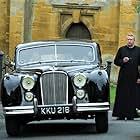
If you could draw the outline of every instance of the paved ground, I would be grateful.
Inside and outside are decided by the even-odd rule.
[[[1,101],[0,102],[0,119],[4,118],[3,113]]]

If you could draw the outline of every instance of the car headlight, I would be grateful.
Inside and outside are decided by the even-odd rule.
[[[25,95],[25,100],[29,102],[33,100],[33,93],[31,92],[26,92]]]
[[[84,74],[80,73],[79,73],[75,75],[73,80],[75,85],[76,86],[80,88],[84,86],[86,83],[87,78]]]
[[[85,97],[85,91],[83,90],[77,90],[76,93],[77,98],[82,99]]]
[[[25,76],[22,80],[22,85],[24,89],[29,90],[30,90],[34,87],[35,83],[34,79],[30,76]]]

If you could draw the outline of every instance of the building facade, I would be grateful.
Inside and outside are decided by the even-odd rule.
[[[56,39],[67,38],[76,38],[89,39],[97,41],[101,45],[101,49],[104,59],[113,59],[118,47],[126,43],[126,35],[129,31],[137,35],[136,41],[139,46],[140,42],[140,22],[140,17],[137,9],[136,8],[140,0],[70,0],[72,1],[66,0],[0,0],[0,47],[3,52],[13,58],[14,53],[14,49],[16,45],[20,43],[38,40]]]

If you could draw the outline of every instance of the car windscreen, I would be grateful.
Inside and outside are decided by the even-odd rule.
[[[86,46],[78,45],[66,45],[60,44],[62,45],[57,45],[53,44],[55,45],[38,46],[34,46],[25,48],[18,51],[17,60],[18,58],[17,62],[19,65],[23,65],[36,63],[47,62],[68,62],[72,61],[74,62],[79,61],[83,61],[94,62],[95,60],[95,48],[92,46],[84,45]]]

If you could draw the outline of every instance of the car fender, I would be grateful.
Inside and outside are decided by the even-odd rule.
[[[1,92],[2,104],[5,105],[10,105],[11,103],[18,104],[21,102],[21,97],[22,99],[21,94],[20,81],[21,77],[17,75],[13,74],[7,74],[3,77],[1,87]]]
[[[107,85],[109,83],[109,79],[107,78],[109,78],[107,72],[104,70],[95,70],[93,71],[89,74],[89,75],[88,79],[96,84],[99,90],[101,91],[103,86]]]

